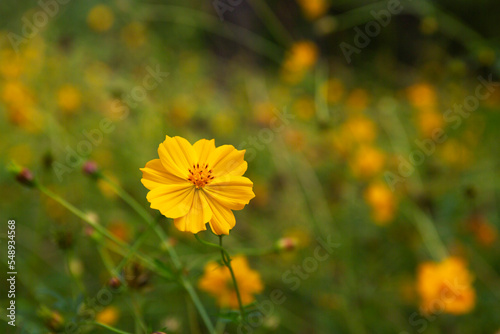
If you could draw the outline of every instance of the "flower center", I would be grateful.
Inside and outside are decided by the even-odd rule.
[[[192,168],[188,169],[189,173],[188,180],[189,181],[195,185],[197,189],[202,188],[213,180],[214,176],[212,176],[212,170],[208,168],[208,164],[200,166],[201,165],[197,164],[192,166]]]

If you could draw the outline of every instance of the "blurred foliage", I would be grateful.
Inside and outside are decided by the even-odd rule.
[[[248,207],[235,213],[237,224],[226,239],[229,253],[248,252],[249,266],[260,273],[265,290],[257,297],[256,308],[272,298],[274,289],[282,290],[284,301],[276,305],[250,333],[494,333],[500,329],[500,250],[498,241],[500,90],[497,83],[480,90],[488,93],[470,113],[453,109],[477,95],[478,77],[498,81],[499,70],[498,1],[401,1],[402,11],[347,63],[339,45],[344,42],[355,46],[356,31],[375,19],[370,12],[386,10],[388,1],[242,1],[220,15],[211,1],[58,1],[53,13],[39,28],[28,27],[46,11],[36,2],[1,2],[0,63],[0,143],[3,166],[13,161],[32,170],[38,181],[71,203],[127,244],[147,233],[148,237],[140,249],[163,265],[164,272],[171,270],[169,259],[156,236],[107,183],[81,174],[82,162],[91,160],[144,207],[148,207],[139,169],[157,155],[156,150],[166,134],[183,136],[192,143],[201,138],[215,138],[217,145],[228,144],[247,150],[248,176],[253,182],[256,195]],[[82,220],[39,192],[18,185],[6,169],[0,169],[2,220],[16,219],[17,324],[28,333],[61,332],[61,326],[75,320],[85,301],[95,299],[112,278],[109,268],[123,260],[108,241],[97,238]],[[124,271],[130,278],[108,305],[93,307],[95,321],[129,332],[141,332],[141,320],[149,332],[198,333],[207,332],[190,301],[175,283],[131,261]],[[419,267],[436,268],[427,262],[441,260],[447,254],[463,259],[466,279],[476,294],[474,307],[460,314],[420,314]],[[192,235],[178,232],[170,220],[151,210],[159,225],[170,235],[193,284],[203,275],[205,263],[218,259],[219,253],[196,242]],[[217,328],[233,334],[239,330],[233,312],[219,309],[214,298],[200,291],[200,296]],[[318,245],[318,238],[330,238],[340,245],[310,273],[304,272]],[[432,296],[449,274],[431,275],[437,282],[426,290]],[[82,324],[81,332],[108,333],[110,329]],[[290,251],[260,253],[278,243]],[[2,235],[2,264],[6,261],[6,226]],[[8,305],[7,294],[2,285],[0,304]],[[392,190],[389,172],[401,178]],[[441,129],[446,139],[435,141],[436,129]],[[18,47],[12,38],[24,38]],[[4,321],[1,327],[14,332]],[[5,283],[5,269],[0,276]]]

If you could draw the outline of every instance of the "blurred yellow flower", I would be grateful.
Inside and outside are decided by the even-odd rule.
[[[81,104],[81,94],[79,90],[75,86],[67,84],[59,88],[57,95],[57,101],[58,105],[63,111],[68,112],[73,112],[79,108]]]
[[[388,187],[388,186],[381,182],[374,182],[368,186],[364,193],[364,197],[367,203],[371,206],[372,210],[372,215],[374,222],[380,225],[385,225],[391,222],[394,218],[395,211],[396,207],[396,200],[394,194]]]
[[[344,125],[347,131],[354,141],[361,143],[370,143],[374,141],[377,135],[377,129],[375,123],[369,119],[365,116],[361,115],[357,115],[349,118]]]
[[[305,17],[311,20],[315,19],[321,16],[327,11],[328,7],[328,1],[322,0],[297,0],[298,3],[301,8],[303,13],[304,13]]]
[[[216,298],[217,302],[220,307],[226,307],[234,309],[238,309],[238,302],[236,293],[233,284],[230,272],[226,266],[222,266],[216,262],[209,262],[205,267],[204,274],[198,282],[198,287]],[[250,268],[246,258],[242,256],[234,256],[231,261],[231,265],[233,269],[240,293],[243,305],[247,305],[251,303],[255,300],[254,295],[262,292],[264,287],[258,272]]]
[[[437,129],[441,129],[445,126],[443,116],[439,113],[435,111],[431,110],[422,111],[418,112],[417,117],[417,124],[420,131],[423,136],[428,137],[432,137]]]
[[[8,81],[4,84],[2,91],[2,99],[7,105],[17,107],[29,105],[33,105],[33,98],[31,93],[29,89],[25,84],[20,81],[16,80]]]
[[[184,138],[166,136],[165,141],[159,145],[158,152],[160,158],[149,161],[141,170],[143,173],[142,184],[150,190],[147,195],[147,199],[151,204],[151,208],[159,210],[163,215],[174,219],[175,226],[181,231],[187,231],[194,233],[205,230],[207,221],[215,235],[228,234],[235,224],[235,218],[232,210],[241,210],[255,196],[252,190],[253,183],[247,178],[242,176],[247,168],[247,163],[244,159],[245,150],[237,150],[231,145],[224,145],[216,148],[214,140],[201,139],[192,145]]]
[[[31,90],[23,82],[16,80],[11,81],[7,81],[4,85],[1,92],[1,99],[5,102],[7,114],[10,122],[21,127],[30,132],[38,132],[43,127],[43,120],[39,112],[35,106],[35,100]]]
[[[102,32],[106,31],[110,29],[114,22],[114,15],[110,7],[103,5],[97,5],[92,8],[88,14],[87,19],[87,23],[91,29],[98,32]]]
[[[374,176],[381,172],[384,166],[385,162],[385,154],[377,148],[370,146],[361,146],[356,152],[354,156],[351,160],[351,168],[354,174],[363,178],[370,177]]]
[[[276,106],[269,102],[262,102],[255,104],[253,107],[253,116],[256,122],[264,126],[269,126],[272,120],[276,117],[276,113],[275,110],[277,110]]]
[[[109,183],[104,180],[100,178],[97,181],[97,185],[100,190],[103,194],[105,196],[112,199],[117,197],[117,195],[113,188]],[[107,176],[113,183],[118,184],[120,183],[118,179],[113,175],[107,175]]]
[[[285,81],[293,83],[299,82],[303,77],[308,70],[316,63],[318,56],[319,52],[317,46],[313,42],[309,41],[300,41],[293,44],[286,57],[283,64],[283,77]]]
[[[119,311],[116,307],[112,306],[107,306],[109,307],[106,307],[101,311],[96,314],[95,321],[106,325],[113,326],[118,321],[120,312]]]
[[[311,119],[315,114],[315,108],[316,110],[315,102],[312,98],[308,96],[304,96],[296,100],[293,105],[293,110],[294,114],[298,116],[299,119],[306,121]]]
[[[415,108],[420,109],[424,109],[435,107],[437,104],[437,96],[435,88],[431,85],[426,83],[417,83],[407,88],[407,96],[409,101]]]
[[[121,33],[121,38],[129,48],[133,49],[139,47],[145,43],[146,39],[146,27],[142,23],[138,22],[132,22],[122,28]]]
[[[23,66],[25,65],[21,59],[21,57],[17,57],[13,50],[8,49],[6,50],[0,50],[0,57],[3,61],[0,64],[0,73],[4,78],[9,79],[14,79],[18,78],[21,74],[23,70]]]
[[[474,308],[476,296],[475,291],[472,285],[473,279],[472,274],[468,271],[466,263],[463,259],[456,257],[450,257],[438,263],[434,262],[426,262],[419,265],[417,279],[417,290],[421,299],[421,310],[426,314],[439,313],[443,312],[453,314],[462,314],[470,312]]]

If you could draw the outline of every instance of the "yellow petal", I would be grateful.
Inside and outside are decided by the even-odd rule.
[[[142,184],[148,189],[151,190],[159,186],[166,184],[183,183],[187,181],[178,177],[166,171],[161,163],[160,159],[155,159],[148,162],[145,167],[140,169],[143,173],[143,177],[141,180]]]
[[[230,230],[235,226],[235,218],[233,212],[229,209],[224,206],[216,200],[212,198],[208,198],[208,203],[213,214],[212,218],[209,223],[212,230],[215,234],[219,235],[223,234],[228,235]]]
[[[204,187],[204,191],[209,197],[214,199],[222,205],[233,210],[241,210],[255,195],[252,190],[253,183],[247,177],[227,175],[223,177],[215,178],[211,183]]]
[[[159,145],[158,152],[161,162],[165,169],[170,173],[175,175],[180,178],[186,179],[188,177],[189,169],[193,167],[193,165],[197,163],[197,159],[196,153],[193,147],[186,139],[177,136],[172,138],[167,135],[165,141]]]
[[[206,224],[212,217],[212,212],[202,191],[198,190],[195,190],[194,197],[189,210],[185,216],[174,219],[174,223],[177,228],[181,231],[187,231],[195,234],[201,231],[206,230]]]
[[[193,147],[197,154],[199,164],[202,165],[206,164],[209,156],[215,149],[215,141],[214,139],[210,140],[202,139],[196,142],[193,146]]]
[[[195,187],[187,182],[185,183],[170,184],[159,186],[148,192],[147,199],[151,204],[151,208],[159,210],[164,216],[171,218],[177,218],[186,215],[190,210],[195,194]]]
[[[247,163],[244,159],[245,150],[237,150],[234,146],[230,145],[222,145],[224,146],[217,147],[210,155],[208,159],[209,168],[211,168],[213,172],[214,177],[217,177],[227,175],[232,175],[239,176],[243,175],[247,168]]]

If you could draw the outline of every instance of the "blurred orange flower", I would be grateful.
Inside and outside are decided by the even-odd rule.
[[[77,88],[72,85],[66,84],[61,87],[58,91],[57,96],[57,102],[59,107],[64,111],[69,113],[73,112],[79,108],[81,104],[81,93]]]
[[[95,321],[103,324],[111,326],[115,324],[118,320],[119,316],[119,311],[116,307],[112,306],[108,306],[98,313],[96,315]]]
[[[217,299],[217,303],[222,307],[228,307],[234,309],[238,309],[238,302],[236,294],[229,269],[225,266],[221,266],[216,262],[209,262],[205,267],[204,274],[199,281],[198,285],[201,290],[205,291]],[[235,256],[231,261],[231,263],[239,289],[243,305],[247,305],[251,303],[255,300],[254,295],[262,292],[264,287],[258,272],[250,268],[246,258],[242,256]]]
[[[407,95],[408,99],[413,106],[418,109],[425,109],[435,107],[437,104],[437,96],[436,91],[434,87],[426,83],[419,83],[411,86],[407,89]]]
[[[102,32],[106,31],[111,28],[114,22],[114,15],[112,11],[109,6],[103,5],[95,5],[90,11],[87,17],[87,22],[90,28],[98,32]]]
[[[318,56],[319,52],[317,46],[313,42],[309,41],[300,41],[293,44],[283,64],[283,76],[286,82],[296,83],[300,81],[308,70],[316,63]]]
[[[464,260],[457,257],[450,257],[438,263],[434,262],[427,262],[420,264],[418,270],[417,285],[417,289],[421,299],[421,309],[425,314],[438,313],[462,314],[470,312],[474,308],[476,296],[475,291],[472,285],[473,280],[473,276],[468,270]]]
[[[381,172],[384,166],[386,157],[384,153],[380,150],[374,147],[370,146],[363,146],[356,151],[355,155],[351,161],[351,167],[353,172],[356,176],[365,178],[374,176]]]
[[[393,220],[396,207],[396,200],[394,195],[392,191],[383,183],[379,182],[377,183],[373,183],[365,190],[364,195],[366,201],[372,208],[372,215],[374,220],[377,224],[384,225],[391,222]]]
[[[297,1],[301,8],[306,18],[311,19],[309,20],[315,19],[323,15],[327,10],[329,5],[328,1],[322,0],[297,0]]]
[[[245,150],[237,150],[231,145],[224,145],[216,148],[214,140],[201,139],[192,145],[184,138],[166,136],[165,141],[159,145],[158,152],[160,159],[150,160],[142,170],[143,174],[142,182],[144,186],[150,190],[147,195],[147,199],[151,204],[151,208],[159,210],[163,215],[174,219],[175,226],[181,231],[187,231],[194,233],[205,230],[207,221],[213,232],[219,235],[228,234],[235,224],[235,217],[231,210],[241,210],[255,196],[252,190],[253,183],[247,178],[242,176],[247,168],[247,163],[244,159]]]

